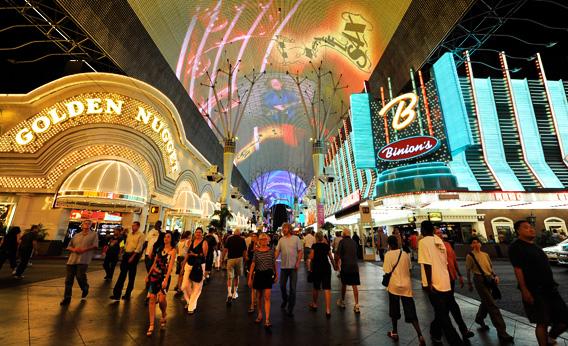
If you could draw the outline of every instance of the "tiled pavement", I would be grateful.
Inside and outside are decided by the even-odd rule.
[[[390,328],[387,293],[380,284],[382,273],[380,267],[367,263],[360,265],[362,284],[360,293],[361,315],[356,315],[352,309],[353,305],[352,294],[348,290],[347,309],[342,311],[334,304],[337,298],[339,285],[337,277],[333,274],[332,311],[331,320],[326,320],[322,306],[324,297],[320,297],[320,309],[316,312],[308,312],[307,305],[311,297],[311,288],[305,278],[305,271],[301,269],[298,281],[297,304],[294,317],[285,316],[280,310],[280,292],[276,285],[273,290],[272,332],[268,333],[260,326],[253,322],[255,316],[247,314],[248,292],[241,281],[238,300],[228,309],[225,303],[226,290],[224,272],[216,272],[210,284],[205,287],[198,304],[197,314],[190,316],[183,313],[183,303],[170,292],[168,296],[168,324],[164,331],[157,330],[151,338],[144,335],[148,324],[147,309],[143,303],[144,294],[143,287],[144,267],[140,265],[132,301],[115,303],[109,300],[112,285],[103,281],[104,271],[94,271],[88,274],[91,287],[87,300],[80,300],[80,290],[76,287],[71,305],[65,308],[58,306],[63,294],[63,278],[43,281],[17,287],[0,289],[0,345],[141,345],[319,345],[391,345],[391,340],[385,335]],[[499,345],[495,329],[485,333],[478,333],[473,322],[478,302],[463,296],[457,296],[465,320],[473,329],[476,335],[470,341],[472,345]],[[503,311],[510,335],[515,335],[515,345],[536,345],[533,328],[525,318]],[[415,281],[415,296],[418,314],[424,335],[428,336],[428,327],[433,315],[427,298],[419,287],[419,283]],[[411,325],[399,321],[400,345],[416,345],[417,340]],[[568,345],[567,339],[559,340],[561,345]]]

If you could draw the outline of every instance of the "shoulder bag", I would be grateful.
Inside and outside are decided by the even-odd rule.
[[[483,270],[474,255],[471,251],[468,255],[470,255],[475,263],[481,274],[482,275],[484,284],[488,289],[491,293],[492,297],[497,300],[501,299],[502,295],[493,275],[487,275]]]
[[[392,274],[396,268],[400,260],[403,250],[400,250],[400,252],[396,263],[392,270],[388,273],[384,273],[382,281],[382,284],[384,287],[388,287],[390,280]]]

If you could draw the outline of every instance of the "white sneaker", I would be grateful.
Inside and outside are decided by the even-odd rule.
[[[337,301],[337,305],[341,308],[345,308],[346,307],[344,301],[342,299],[338,299]]]
[[[354,312],[356,313],[360,313],[360,308],[359,304],[356,304],[354,307]]]
[[[233,300],[238,298],[238,293],[236,292],[235,291],[232,297]]]

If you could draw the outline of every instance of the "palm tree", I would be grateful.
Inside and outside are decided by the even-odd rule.
[[[229,210],[227,207],[222,207],[221,209],[217,210],[214,211],[213,216],[217,216],[219,217],[220,225],[220,229],[224,230],[225,229],[227,220],[231,220],[233,219],[233,215]],[[212,225],[213,223],[213,219],[211,223]]]

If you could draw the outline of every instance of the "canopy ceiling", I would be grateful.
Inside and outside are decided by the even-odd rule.
[[[340,117],[340,99],[348,105],[348,95],[363,89],[363,81],[368,79],[412,0],[362,0],[340,1],[318,0],[215,1],[209,0],[174,0],[157,2],[153,0],[127,0],[194,102],[199,106],[210,103],[209,110],[215,110],[212,89],[202,84],[210,84],[206,71],[214,75],[218,69],[227,70],[227,58],[233,63],[241,60],[233,88],[241,93],[249,88],[245,77],[254,70],[267,72],[254,87],[238,133],[236,165],[250,185],[258,171],[288,170],[292,168],[301,168],[308,183],[313,174],[309,125],[301,103],[297,87],[286,72],[299,73],[309,78],[303,85],[312,90],[316,88],[310,60],[317,66],[323,61],[323,69],[333,71],[336,80],[342,73],[341,86],[345,86],[334,101],[335,114],[328,124],[328,130],[333,131]],[[221,100],[227,97],[226,75],[218,74],[217,91]]]

